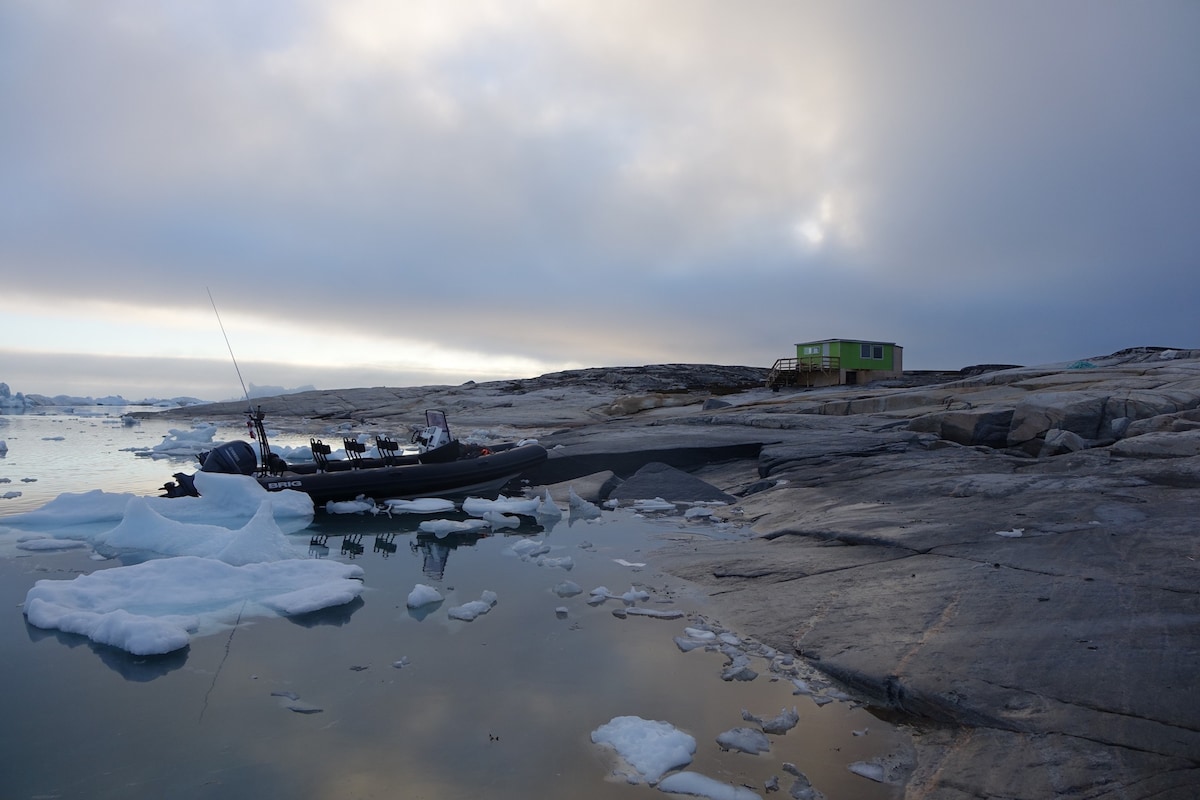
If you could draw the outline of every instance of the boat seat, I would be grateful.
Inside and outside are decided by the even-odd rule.
[[[394,462],[399,454],[400,446],[395,440],[385,436],[376,436],[376,447],[380,457],[385,463],[390,464]]]
[[[360,466],[367,449],[365,444],[360,442],[355,439],[345,438],[343,442],[344,449],[350,462],[352,467],[356,468]]]
[[[320,440],[314,438],[310,440],[310,448],[315,462],[320,471],[327,471],[329,467],[329,457],[331,453],[331,447]]]

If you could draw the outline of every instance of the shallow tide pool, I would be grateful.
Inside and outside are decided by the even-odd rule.
[[[687,769],[766,797],[773,777],[785,798],[796,780],[784,765],[793,764],[826,798],[896,798],[903,790],[851,773],[849,765],[904,754],[908,737],[782,657],[764,658],[755,642],[738,642],[758,677],[748,681],[722,679],[731,657],[713,647],[683,652],[675,641],[690,625],[724,630],[701,592],[654,569],[652,551],[658,539],[687,525],[692,535],[723,535],[708,523],[606,510],[599,520],[571,523],[569,516],[549,528],[531,523],[499,535],[436,538],[415,531],[423,516],[317,515],[313,528],[293,535],[298,557],[352,560],[364,568],[366,590],[356,603],[294,618],[258,618],[197,639],[175,654],[141,659],[74,635],[36,629],[25,622],[20,605],[32,583],[118,566],[133,557],[100,560],[89,550],[22,552],[2,528],[11,507],[0,504],[0,586],[8,613],[0,616],[0,676],[9,690],[0,742],[0,797],[85,797],[502,798],[513,797],[632,798],[668,795],[643,783],[631,785],[612,749],[592,743],[590,733],[619,715],[665,721],[696,738],[696,754]],[[68,439],[42,439],[35,423],[0,428],[11,454],[0,462],[0,476],[16,480],[50,457],[33,453],[67,442],[97,462],[125,464],[130,475],[89,484],[86,470],[69,479],[59,466],[54,481],[73,480],[74,490],[135,491],[131,483],[155,475],[144,494],[187,464],[141,460],[122,448],[159,441],[163,432],[145,424],[129,429],[83,419],[44,423]],[[755,727],[742,713],[767,719],[795,706],[800,722],[784,734],[769,736],[770,751],[756,755],[721,749],[715,738],[736,727]],[[630,606],[618,597],[590,605],[591,590],[603,586],[618,596],[634,587],[650,596],[633,607],[683,612],[679,619],[618,615]],[[514,554],[513,545],[528,538],[543,542],[573,566],[546,566]],[[450,608],[479,598],[484,591],[496,592],[496,607],[470,623],[449,618]],[[434,586],[446,599],[438,606],[409,610],[405,600],[416,584]],[[810,681],[817,694],[798,694],[795,678]],[[579,585],[581,593],[564,597],[565,580]],[[21,443],[22,461],[10,460]]]

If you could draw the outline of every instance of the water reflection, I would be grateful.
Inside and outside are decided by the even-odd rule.
[[[71,649],[86,645],[104,665],[118,674],[127,681],[141,683],[153,681],[183,667],[186,663],[191,647],[185,647],[167,654],[147,656],[137,656],[115,647],[96,643],[82,635],[38,628],[24,621],[25,629],[30,641],[36,643],[51,637],[59,644]]]
[[[189,647],[163,657],[139,658],[70,634],[32,628],[19,612],[0,616],[0,683],[21,688],[10,696],[0,740],[0,765],[7,796],[118,797],[143,796],[258,798],[265,793],[305,800],[374,796],[481,797],[571,797],[580,800],[630,800],[659,793],[609,780],[609,756],[591,744],[588,733],[620,714],[665,720],[695,736],[699,746],[692,769],[761,792],[766,781],[794,762],[826,797],[896,800],[904,792],[850,774],[845,765],[900,750],[904,738],[854,704],[835,701],[822,705],[792,694],[792,684],[755,656],[756,681],[722,681],[727,657],[716,650],[680,651],[673,641],[689,622],[613,616],[614,601],[592,607],[587,590],[604,585],[618,592],[633,584],[650,589],[655,607],[683,609],[691,622],[704,619],[707,604],[677,579],[655,573],[648,553],[654,525],[616,514],[557,528],[527,521],[512,531],[438,536],[418,530],[423,517],[341,517],[318,513],[313,527],[293,540],[312,557],[361,561],[368,591],[351,603],[281,621],[259,618],[224,635],[195,637]],[[100,566],[79,553],[31,553],[0,562],[0,599],[15,610],[35,580],[138,560],[132,556]],[[770,752],[754,756],[722,751],[716,735],[745,723],[741,709],[765,716],[799,705],[800,725],[772,739]],[[568,575],[584,591],[566,596],[554,591],[569,572],[511,556],[511,543],[533,535],[577,562]],[[478,598],[484,589],[500,596],[495,610],[472,623],[451,620],[448,608]],[[405,598],[416,583],[438,581],[444,605],[408,613]],[[290,710],[274,693],[292,692],[309,711]],[[14,478],[34,474],[53,459],[17,466]],[[17,458],[28,459],[28,448],[15,438]]]
[[[439,581],[444,578],[447,562],[452,551],[462,546],[473,546],[488,535],[479,533],[462,534],[441,538],[427,534],[419,534],[410,545],[411,550],[423,557],[422,573],[431,580]]]
[[[314,628],[320,626],[327,626],[340,627],[349,624],[353,615],[365,606],[365,602],[360,596],[347,603],[337,606],[329,607],[315,611],[291,616],[286,619],[297,625],[307,628]]]

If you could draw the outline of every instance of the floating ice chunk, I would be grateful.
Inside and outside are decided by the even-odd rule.
[[[628,567],[638,568],[647,566],[645,562],[631,562],[621,558],[613,559],[613,560],[620,565]]]
[[[553,499],[548,488],[540,498],[535,513],[535,517],[539,520],[543,520],[560,519],[563,515],[562,511],[557,505]]]
[[[682,611],[675,609],[652,609],[639,607],[637,608],[628,608],[614,609],[613,614],[620,616],[629,615],[651,617],[666,620],[680,619],[685,615]]]
[[[695,649],[703,648],[707,646],[707,642],[681,637],[674,637],[674,641],[680,651],[685,653]]]
[[[268,492],[251,477],[200,472],[195,475],[195,482],[202,496],[177,498],[145,497],[124,493],[109,493],[98,490],[82,493],[63,493],[36,510],[3,517],[3,526],[26,531],[45,531],[56,538],[79,539],[95,543],[98,538],[123,522],[133,500],[151,509],[164,520],[239,529],[259,513],[265,501],[280,529],[285,533],[303,530],[312,522],[314,512],[311,498],[304,493],[291,490]],[[174,530],[164,527],[158,531],[158,539],[179,538]],[[147,548],[156,552],[173,553],[171,543]]]
[[[362,568],[334,561],[294,559],[236,566],[211,558],[183,556],[102,570],[67,581],[40,580],[27,592],[24,609],[27,620],[36,627],[80,634],[96,642],[117,647],[137,655],[169,653],[187,645],[191,634],[211,633],[237,620],[274,613],[298,614],[346,603],[362,594]]]
[[[567,556],[551,558],[543,556],[537,559],[536,563],[540,566],[552,568],[560,568],[570,571],[574,566],[573,557]]]
[[[824,800],[824,795],[815,789],[805,774],[800,771],[795,765],[786,761],[782,766],[783,771],[795,776],[795,780],[789,791],[789,796],[798,800]]]
[[[435,588],[422,584],[417,584],[408,596],[406,604],[408,608],[418,608],[435,603],[443,602],[444,598]]]
[[[189,456],[196,455],[204,451],[213,449],[215,443],[213,439],[217,429],[214,423],[202,423],[188,430],[180,429],[169,429],[167,434],[160,443],[146,450],[135,451],[138,456],[148,456],[152,458],[162,458],[176,456]]]
[[[171,521],[158,512],[164,505],[149,502],[152,498],[130,497],[121,522],[111,530],[97,534],[94,538],[95,545],[121,550],[131,550],[171,556],[195,556],[213,558],[236,565],[296,558],[296,548],[276,523],[271,503],[264,497],[254,516],[239,529],[234,530],[218,525]]]
[[[885,782],[885,770],[881,764],[870,762],[859,761],[848,765],[848,769],[853,773],[862,777],[878,782]]]
[[[751,681],[757,678],[758,673],[750,667],[750,658],[744,654],[739,654],[732,657],[731,662],[724,669],[721,674],[722,681]]]
[[[422,521],[418,527],[419,531],[432,534],[440,538],[453,534],[470,533],[478,531],[487,527],[487,523],[481,519],[465,520],[461,521],[444,519]]]
[[[744,720],[758,723],[764,733],[779,735],[784,734],[798,724],[799,718],[797,710],[794,706],[791,710],[782,708],[780,714],[772,718],[765,718],[753,715],[746,710],[742,709],[742,716]]]
[[[521,539],[511,546],[510,551],[525,560],[533,559],[546,553],[550,552],[551,548],[548,544],[536,539]]]
[[[556,595],[563,598],[572,597],[582,593],[581,587],[572,581],[563,581],[556,585],[553,590]]]
[[[675,511],[676,507],[674,503],[669,502],[660,497],[650,499],[641,499],[633,501],[632,505],[635,510],[641,512],[652,512]]]
[[[485,512],[492,511],[503,513],[531,516],[535,514],[540,502],[539,498],[509,498],[501,496],[494,500],[472,497],[465,500],[462,505],[462,510],[471,516],[482,517]]]
[[[383,505],[390,511],[394,513],[414,513],[418,514],[437,513],[442,513],[455,510],[455,505],[453,501],[435,498],[421,498],[412,500],[396,499],[384,500]]]
[[[492,530],[502,530],[508,528],[516,528],[520,526],[521,522],[519,516],[507,515],[498,511],[487,511],[482,514],[484,521],[488,523]]]
[[[469,602],[465,604],[451,608],[448,613],[450,618],[462,621],[472,621],[478,617],[489,612],[499,602],[496,593],[486,589],[479,600]]]
[[[700,641],[709,642],[715,641],[717,637],[716,633],[710,630],[694,627],[688,627],[684,629],[685,635],[689,638]]]
[[[812,695],[814,691],[804,679],[796,678],[792,680],[794,687],[793,694],[798,695]]]
[[[701,506],[695,506],[686,510],[684,514],[685,519],[711,518],[714,512],[712,508]]]
[[[724,750],[733,750],[754,755],[769,751],[770,743],[767,737],[762,731],[747,727],[737,727],[720,733],[716,738],[718,745]]]
[[[699,773],[687,771],[673,774],[665,778],[658,784],[658,788],[664,792],[702,797],[712,800],[761,800],[761,796],[748,788],[721,782]]]
[[[1013,529],[1004,531],[996,531],[995,534],[1002,537],[1009,538],[1019,538],[1023,536],[1024,530],[1023,528],[1018,528],[1014,527]]]
[[[568,488],[568,502],[570,514],[572,521],[577,519],[582,520],[594,519],[600,517],[602,512],[599,507],[578,496],[572,487]]]
[[[624,767],[617,770],[633,784],[643,780],[650,784],[657,783],[665,772],[690,764],[697,747],[695,739],[664,721],[649,721],[637,716],[622,716],[614,718],[591,733],[591,741],[597,744],[611,746],[624,763]]]
[[[569,614],[569,609],[565,606],[560,606],[555,609],[556,617],[560,619],[566,619]]]
[[[84,541],[65,539],[40,538],[20,540],[16,546],[19,549],[27,551],[42,552],[86,548],[89,544]]]
[[[325,508],[326,513],[335,514],[375,513],[378,509],[377,505],[374,500],[361,498],[356,500],[346,501],[327,501]]]
[[[631,605],[640,601],[645,601],[650,598],[650,594],[643,590],[639,590],[634,587],[632,587],[620,597],[626,603]]]

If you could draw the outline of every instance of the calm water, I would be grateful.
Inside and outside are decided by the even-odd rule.
[[[682,654],[671,640],[697,619],[714,613],[686,582],[656,572],[649,553],[659,535],[678,532],[680,519],[649,520],[610,511],[600,520],[441,543],[414,532],[420,518],[332,517],[319,513],[312,529],[295,536],[305,548],[314,532],[329,533],[329,550],[312,549],[309,556],[346,560],[340,545],[346,535],[362,535],[366,590],[359,603],[298,619],[257,619],[223,635],[198,638],[182,653],[145,660],[79,638],[27,626],[19,607],[32,583],[115,566],[84,551],[28,553],[6,546],[0,559],[0,587],[7,612],[0,616],[0,678],[8,689],[0,738],[0,796],[7,798],[479,798],[647,798],[665,794],[611,779],[612,755],[588,739],[594,729],[621,714],[668,721],[697,739],[697,755],[688,769],[763,792],[764,781],[777,774],[785,797],[793,779],[780,768],[791,761],[829,798],[896,798],[903,792],[849,773],[846,764],[902,750],[906,737],[863,709],[842,701],[819,706],[784,680],[772,680],[763,658],[752,664],[761,676],[752,682],[721,681],[725,656],[700,650]],[[0,492],[21,491],[23,497],[0,501],[0,516],[39,506],[61,492],[96,489],[150,494],[188,461],[151,461],[126,450],[160,443],[169,425],[152,421],[126,428],[114,417],[5,416],[0,427],[10,451],[0,461]],[[795,705],[801,722],[759,756],[720,751],[714,737],[744,723],[742,709],[767,718]],[[659,608],[680,608],[692,618],[673,621],[613,616],[619,601],[588,607],[588,590],[603,585],[619,594],[634,585],[650,590]],[[574,570],[544,568],[505,553],[518,536],[533,535],[574,559]],[[420,619],[405,608],[407,594],[417,582],[436,586],[447,599],[441,608]],[[492,612],[470,623],[449,620],[445,611],[490,589],[500,597]],[[551,589],[566,578],[582,586],[584,594],[564,600]],[[644,569],[621,566],[617,559],[648,563]]]

